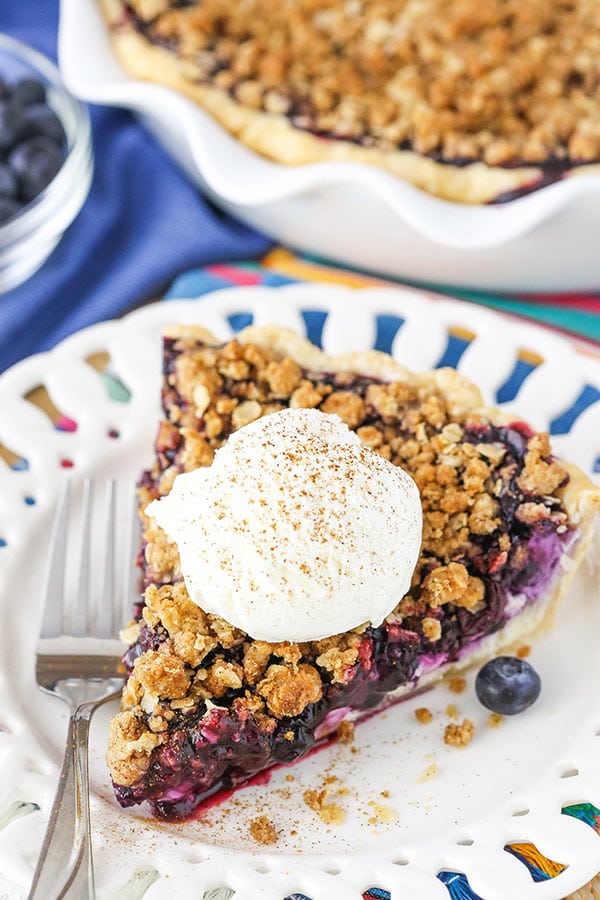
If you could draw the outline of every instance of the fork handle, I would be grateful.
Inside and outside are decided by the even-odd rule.
[[[97,703],[84,703],[71,708],[66,746],[59,782],[28,900],[93,900],[94,896],[89,800],[88,743],[90,720]]]

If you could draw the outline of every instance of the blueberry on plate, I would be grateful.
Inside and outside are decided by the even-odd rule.
[[[516,657],[501,656],[488,661],[478,672],[475,683],[476,694],[483,706],[501,715],[514,715],[522,712],[531,706],[540,695],[541,683],[539,675],[527,661]]]

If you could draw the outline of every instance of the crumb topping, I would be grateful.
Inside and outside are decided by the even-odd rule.
[[[351,373],[335,375],[304,371],[293,359],[235,339],[219,347],[201,343],[193,335],[167,339],[163,401],[165,416],[158,429],[155,463],[139,483],[140,508],[169,489],[176,474],[194,465],[209,465],[215,452],[237,426],[236,409],[263,415],[296,404],[322,408],[327,404],[353,426],[364,444],[410,473],[420,489],[424,519],[422,549],[409,590],[383,625],[389,641],[406,648],[431,645],[431,652],[461,634],[483,633],[493,622],[495,584],[505,571],[520,571],[522,554],[505,529],[504,495],[511,496],[511,514],[522,532],[566,528],[567,520],[560,499],[567,473],[552,457],[547,435],[535,435],[517,422],[501,441],[489,422],[443,393],[443,372],[436,383],[401,381],[382,383]],[[167,741],[193,721],[203,736],[213,720],[225,714],[265,735],[277,732],[285,746],[296,749],[299,734],[327,697],[335,696],[357,677],[369,679],[378,638],[368,624],[320,641],[276,644],[253,640],[221,618],[206,613],[191,601],[181,577],[177,549],[161,530],[146,518],[141,562],[146,588],[138,617],[126,630],[132,641],[126,660],[131,673],[122,697],[122,712],[112,721],[108,759],[114,781],[129,786],[144,778],[153,753],[163,752]],[[473,737],[473,722],[447,724],[443,740],[452,746],[464,746]],[[467,682],[461,676],[446,680],[449,690],[461,694]],[[343,721],[337,731],[343,740],[351,740],[352,726]],[[424,707],[415,711],[417,722],[430,722],[432,713]]]
[[[541,0],[462,0],[448,4],[447,0],[349,0],[343,4],[335,0],[295,0],[294,4],[273,4],[267,0],[200,0],[183,4],[162,0],[129,0],[128,6],[136,12],[138,27],[150,40],[176,51],[184,79],[214,84],[251,109],[288,117],[300,129],[388,150],[410,149],[448,161],[482,160],[492,166],[592,161],[600,158],[600,8],[594,0],[567,0],[553,5]],[[243,379],[243,367],[227,369]],[[293,382],[294,370],[281,376]]]
[[[432,721],[433,717],[432,713],[429,709],[425,707],[415,709],[415,716],[418,722],[422,724],[426,724]]]
[[[445,566],[439,566],[427,575],[423,581],[421,597],[433,609],[447,602],[472,610],[483,598],[485,592],[483,582],[479,578],[470,576],[466,567],[462,564],[452,562]]]
[[[327,672],[333,682],[344,683],[348,675],[357,661],[359,654],[359,649],[362,639],[360,634],[356,630],[331,638],[326,638],[312,644],[319,653],[315,661],[318,667]]]
[[[551,457],[551,450],[548,433],[544,433],[533,436],[528,443],[524,469],[517,480],[517,486],[526,493],[548,495],[554,493],[563,483],[565,479],[564,469]],[[524,503],[521,509],[521,516],[525,515],[525,511],[529,512],[532,503]]]
[[[136,783],[145,773],[148,767],[150,754],[160,742],[160,737],[148,730],[143,719],[132,711],[126,709],[114,716],[110,721],[107,758],[107,762],[113,778],[117,783],[129,786]]]
[[[257,691],[265,699],[269,711],[277,718],[299,715],[308,704],[315,703],[322,698],[322,683],[319,674],[315,668],[307,664],[302,664],[295,668],[283,665],[273,664],[267,670],[265,676],[258,684]]]
[[[176,653],[168,652],[168,648],[163,645],[159,651],[149,650],[135,661],[133,671],[133,679],[138,681],[147,694],[156,694],[167,699],[174,699],[184,697],[190,685],[190,675],[186,669],[184,661]]]

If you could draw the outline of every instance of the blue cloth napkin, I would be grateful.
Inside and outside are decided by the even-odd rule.
[[[180,272],[210,263],[260,257],[271,247],[271,241],[215,209],[198,191],[155,141],[128,112],[102,107],[91,108],[96,168],[91,192],[82,210],[44,266],[25,283],[0,297],[0,372],[27,355],[49,348],[79,328],[120,314],[138,304],[159,295]],[[28,43],[55,60],[59,0],[0,0],[0,30]]]

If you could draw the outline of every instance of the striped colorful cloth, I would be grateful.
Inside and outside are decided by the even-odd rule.
[[[278,246],[259,262],[210,265],[204,268],[189,271],[176,279],[166,297],[170,299],[199,296],[210,291],[230,286],[262,285],[277,286],[306,281],[318,281],[353,287],[390,285],[391,281],[350,270],[337,268],[315,257],[299,256]],[[600,342],[600,291],[597,295],[581,294],[540,295],[493,295],[476,292],[422,285],[429,290],[454,296],[510,314],[527,318],[566,333],[578,339],[595,344]]]

